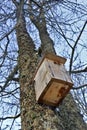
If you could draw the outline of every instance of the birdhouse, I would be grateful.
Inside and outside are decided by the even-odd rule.
[[[66,96],[73,85],[73,84],[69,75],[66,71],[65,67],[64,66],[64,65],[66,61],[66,59],[62,57],[58,56],[49,53],[45,55],[42,59],[39,65],[34,78],[35,82],[35,89],[36,95],[36,99],[38,103],[41,103],[53,106],[57,106],[64,98]]]

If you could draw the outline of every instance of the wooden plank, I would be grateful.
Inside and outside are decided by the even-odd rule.
[[[52,78],[51,80],[52,82],[56,82],[68,85],[70,88],[74,85],[73,84],[72,82],[68,82],[60,79]]]
[[[50,53],[46,53],[43,58],[44,60],[46,58],[55,62],[56,63],[61,64],[59,63],[65,64],[66,60],[67,59],[60,56],[58,56],[54,54]]]
[[[52,74],[52,78],[58,79],[63,81],[64,80],[66,82],[70,82],[72,85],[72,81],[68,73],[67,73],[65,68],[63,64],[59,65],[60,64],[54,64],[54,62],[50,60],[47,60],[47,64],[48,62],[47,67],[47,71],[48,69],[51,74]]]
[[[58,56],[54,54],[50,53],[46,53],[42,58],[38,65],[38,66],[33,79],[34,79],[37,73],[37,72],[41,65],[44,61],[46,59],[53,61],[55,64],[64,64],[66,61],[66,59],[60,56]]]
[[[47,60],[44,60],[44,61],[41,66],[40,66],[34,79],[35,81],[35,88],[36,96],[36,100],[38,100],[38,98],[39,98],[41,94],[47,86],[47,85],[50,81],[52,77],[48,69],[47,64]]]

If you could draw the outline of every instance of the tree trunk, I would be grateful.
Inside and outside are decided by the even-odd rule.
[[[53,41],[50,37],[48,32],[47,31],[46,22],[44,12],[45,11],[41,8],[39,12],[39,16],[34,16],[36,15],[32,12],[34,12],[32,6],[32,4],[30,4],[29,8],[30,14],[30,18],[33,23],[36,27],[38,29],[41,42],[41,46],[42,52],[43,54],[47,52],[55,53],[54,45]]]
[[[82,115],[81,115],[76,103],[75,102],[71,94],[68,94],[68,95],[63,102],[59,107],[59,113],[58,117],[60,120],[61,118],[61,123],[64,127],[64,130],[66,129],[69,130],[80,130],[84,129],[85,130],[87,127],[83,120]],[[49,36],[48,31],[47,33],[46,22],[44,12],[43,10],[40,10],[40,22],[39,19],[34,16],[29,18],[31,18],[31,20],[37,28],[38,29],[41,41],[41,45],[43,49],[43,53],[48,52],[55,53],[54,48],[52,48],[53,46],[53,42]],[[32,10],[32,14],[33,16],[33,12]],[[60,114],[60,118],[59,117]]]
[[[20,3],[21,9],[20,11],[20,7],[18,9],[17,7],[17,19],[18,23],[16,28],[17,38],[19,50],[19,54],[18,61],[20,77],[20,98],[21,114],[21,118],[22,130],[44,130],[53,129],[57,130],[58,121],[57,117],[52,110],[48,109],[50,108],[44,105],[43,106],[36,103],[35,96],[34,83],[33,85],[32,78],[36,68],[37,60],[38,62],[37,57],[39,57],[35,54],[34,49],[33,41],[32,40],[28,33],[27,33],[23,10],[23,4],[21,1],[21,5]],[[21,12],[21,15],[20,13]]]
[[[58,116],[50,107],[43,105],[37,104],[35,97],[34,83],[32,80],[35,70],[37,66],[38,61],[38,57],[34,50],[34,44],[26,29],[26,24],[24,16],[24,11],[23,9],[24,5],[24,1],[22,0],[21,1],[19,5],[16,5],[17,11],[16,16],[17,14],[17,25],[16,29],[18,45],[19,49],[18,63],[20,76],[20,97],[21,115],[21,120],[22,130],[86,130],[86,126],[83,120],[78,111],[75,103],[73,99],[70,95],[68,95],[64,102],[61,104],[59,108],[60,110]],[[46,50],[48,51],[44,42],[43,47],[45,46]],[[40,36],[43,43],[42,37],[43,39],[44,34],[43,37],[42,35]],[[49,39],[50,42],[47,45],[51,44],[51,40]],[[53,48],[51,46],[50,50],[52,48],[52,52],[53,52]],[[47,34],[47,30],[44,30],[46,33]]]

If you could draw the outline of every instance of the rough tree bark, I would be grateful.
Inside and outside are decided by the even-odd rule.
[[[66,129],[70,130],[68,129],[75,130],[73,129],[79,130],[83,129],[85,130],[86,128],[86,126],[83,120],[79,110],[76,103],[75,102],[71,94],[68,94],[68,95],[64,101],[59,107],[60,113],[59,111],[60,115],[61,122],[64,126],[64,130]],[[46,21],[44,13],[44,11],[41,7],[39,14],[39,19],[37,16],[36,18],[34,14],[33,13],[33,8],[30,8],[30,9],[32,13],[30,14],[30,18],[32,22],[33,22],[37,29],[38,29],[41,41],[41,45],[43,49],[43,53],[47,52],[46,51],[50,52],[55,53],[53,46],[53,42],[49,36],[48,31],[47,33]],[[31,4],[30,7],[32,7]],[[77,116],[78,118],[78,119],[76,118]]]
[[[61,105],[60,104],[59,110],[60,110],[58,114],[54,114],[56,113],[49,107],[44,105],[37,104],[35,100],[35,93],[34,86],[34,82],[32,82],[32,78],[34,74],[35,70],[37,66],[38,60],[38,55],[35,53],[34,48],[34,44],[30,36],[27,31],[26,27],[26,23],[24,15],[24,0],[20,0],[22,1],[20,3],[14,2],[16,9],[17,22],[16,31],[17,38],[19,50],[18,62],[20,77],[20,98],[21,114],[21,118],[22,130],[86,130],[86,126],[81,116],[80,115],[76,105],[73,99],[70,94],[67,97]],[[52,47],[52,41],[49,37],[46,27],[46,22],[43,29],[43,25],[38,26],[37,27],[39,31],[40,36],[42,43],[43,49],[44,47],[44,52],[47,51],[54,52],[54,50]],[[47,42],[48,41],[46,45],[43,38],[44,36]],[[43,31],[43,35],[42,33]]]
[[[19,3],[21,4],[16,5],[17,10],[16,8],[17,14],[16,12],[17,18],[17,25],[16,29],[18,45],[19,49],[19,54],[18,61],[20,77],[19,82],[20,80],[20,96],[21,114],[21,118],[22,130],[42,130],[53,129],[57,130],[58,121],[57,117],[52,110],[51,110],[46,106],[42,106],[36,103],[35,98],[35,96],[34,85],[32,81],[31,83],[33,75],[35,71],[37,62],[38,61],[37,58],[38,57],[36,53],[34,51],[34,46],[33,42],[26,29],[26,27],[24,15],[23,4],[24,6],[24,2],[23,0]]]
[[[34,11],[32,5],[32,1],[29,6],[29,10],[30,14],[29,12],[30,15],[29,15],[32,22],[36,27],[38,29],[41,42],[41,46],[42,52],[43,54],[47,52],[55,53],[54,45],[53,41],[50,37],[48,32],[47,31],[46,22],[45,18],[44,11],[41,7],[39,10],[40,10],[38,16],[35,16]]]

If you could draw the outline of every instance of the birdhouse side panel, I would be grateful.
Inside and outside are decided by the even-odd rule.
[[[35,81],[35,89],[36,95],[36,99],[37,101],[44,90],[51,79],[51,76],[48,70],[47,65],[47,60],[44,60],[44,61],[39,68],[34,79]]]

